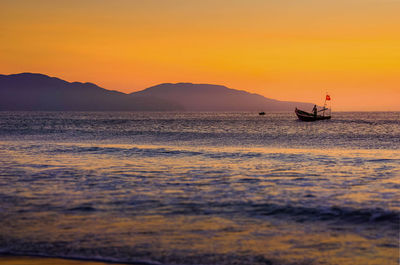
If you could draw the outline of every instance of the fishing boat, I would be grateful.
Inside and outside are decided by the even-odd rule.
[[[312,113],[311,113],[304,111],[300,110],[296,108],[295,111],[296,114],[299,120],[306,121],[315,121],[320,120],[331,119],[331,115],[315,115]]]
[[[330,96],[327,94],[325,98],[324,106],[321,110],[317,110],[317,106],[315,105],[312,113],[301,110],[296,107],[295,112],[299,120],[304,121],[312,121],[323,120],[327,120],[331,119],[331,108],[327,108],[327,101],[331,100]],[[323,113],[321,114],[317,114],[321,112]],[[327,112],[329,109],[329,115],[328,112]]]
[[[265,115],[265,112],[259,112],[259,115]]]

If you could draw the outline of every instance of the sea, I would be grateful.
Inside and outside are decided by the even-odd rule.
[[[27,255],[140,264],[190,265],[261,264],[268,265],[399,264],[400,200],[400,112],[334,112],[331,120],[312,122],[299,122],[293,112],[267,113],[264,117],[252,112],[227,113],[173,112],[0,112],[0,254]]]

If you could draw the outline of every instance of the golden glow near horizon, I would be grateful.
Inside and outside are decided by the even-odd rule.
[[[331,94],[333,107],[337,110],[400,110],[400,0],[222,0],[218,1],[162,0],[130,1],[126,0],[42,1],[3,0],[0,5],[0,73],[38,72],[72,81],[92,82],[108,89],[132,92],[163,82],[186,82],[219,84],[260,94],[273,99],[322,103],[326,90]]]

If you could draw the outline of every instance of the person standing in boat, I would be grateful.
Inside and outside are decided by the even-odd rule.
[[[317,108],[317,107],[315,104],[312,111],[314,115],[314,117],[317,117],[317,111],[318,113]]]

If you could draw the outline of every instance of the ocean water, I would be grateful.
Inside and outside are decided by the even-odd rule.
[[[334,113],[332,120],[309,123],[297,121],[294,113],[267,113],[264,117],[254,113],[200,113],[62,112],[0,112],[0,253],[36,255],[151,264],[173,264],[180,265],[205,264],[399,264],[400,204],[400,112],[348,112]]]

